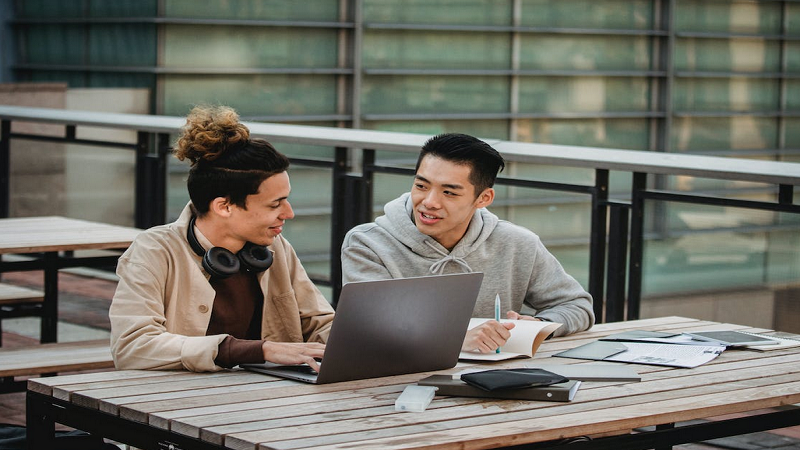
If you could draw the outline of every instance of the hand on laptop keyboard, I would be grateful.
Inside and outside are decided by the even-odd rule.
[[[320,343],[292,343],[264,341],[262,345],[262,350],[266,361],[279,364],[290,365],[305,364],[310,368],[316,371],[319,371],[319,364],[316,359],[321,359],[324,353],[325,345]]]

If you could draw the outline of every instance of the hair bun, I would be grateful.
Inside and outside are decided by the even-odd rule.
[[[212,161],[231,148],[238,147],[249,140],[249,129],[239,122],[239,116],[232,108],[224,106],[197,106],[191,110],[187,117],[185,125],[182,130],[182,134],[175,146],[174,154],[179,160],[189,159],[195,166],[200,160]]]

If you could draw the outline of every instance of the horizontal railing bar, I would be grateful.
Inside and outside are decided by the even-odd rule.
[[[36,135],[28,133],[11,133],[9,137],[16,139],[51,142],[73,144],[87,145],[129,149],[134,150],[138,147],[136,143],[126,143],[114,141],[92,140],[88,139],[63,137],[42,135]]]
[[[792,213],[800,213],[800,205],[773,203],[761,201],[738,199],[726,197],[689,195],[672,191],[658,190],[648,190],[641,193],[644,198],[649,200],[664,201],[720,206],[761,210]]]
[[[644,151],[515,142],[492,139],[484,139],[502,153],[508,161],[561,166],[673,175],[686,175],[710,178],[796,185],[800,184],[800,163],[780,162]],[[349,148],[366,148],[416,154],[430,136],[421,134],[269,123],[245,122],[254,137],[262,137],[274,143],[292,143]],[[175,133],[186,123],[184,117],[65,110],[46,108],[35,108],[1,105],[0,118],[7,120],[29,121],[84,126],[105,127],[159,133]]]

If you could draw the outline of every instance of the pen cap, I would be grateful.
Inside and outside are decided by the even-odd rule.
[[[439,388],[432,386],[408,385],[397,399],[395,403],[395,411],[419,412],[423,412],[427,407],[435,395],[435,391]]]

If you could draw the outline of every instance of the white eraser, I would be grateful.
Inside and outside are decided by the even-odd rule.
[[[439,388],[432,386],[428,386],[408,385],[397,399],[395,403],[395,411],[419,412],[423,412],[427,407],[435,395],[435,391]]]

